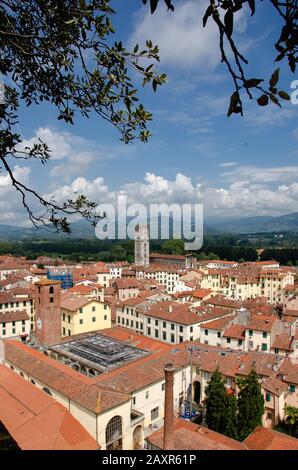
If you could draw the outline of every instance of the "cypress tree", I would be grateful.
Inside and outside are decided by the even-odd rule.
[[[238,439],[237,422],[237,401],[236,397],[232,394],[226,393],[225,413],[224,416],[224,429],[223,434],[234,439]]]
[[[217,368],[215,372],[213,373],[209,383],[206,389],[206,423],[209,428],[222,434],[225,428],[224,417],[226,409],[226,391],[222,376],[218,368]]]
[[[244,440],[257,426],[262,425],[262,418],[264,411],[264,400],[261,393],[261,389],[256,372],[253,369],[244,381],[240,385],[240,391],[238,395],[238,430],[239,440]]]

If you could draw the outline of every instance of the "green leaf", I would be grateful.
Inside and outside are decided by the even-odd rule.
[[[257,101],[260,106],[267,106],[269,102],[269,99],[267,95],[265,94],[260,97],[259,97]]]
[[[245,82],[245,86],[246,88],[250,88],[257,87],[260,83],[264,81],[263,79],[258,79],[252,78],[254,79],[250,79]]]
[[[278,94],[282,99],[290,101],[288,100],[292,100],[291,99],[289,95],[289,94],[284,91],[279,91]]]
[[[272,75],[270,79],[270,87],[272,87],[272,88],[276,86],[279,80],[279,74],[280,70],[279,68],[275,70]]]
[[[270,97],[271,101],[278,106],[281,107],[281,106],[278,100],[275,95],[271,94]]]

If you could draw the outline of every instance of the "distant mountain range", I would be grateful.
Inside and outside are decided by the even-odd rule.
[[[205,235],[236,234],[261,233],[298,232],[298,212],[294,213],[276,217],[262,216],[234,219],[227,219],[215,221],[207,220],[207,225],[203,226]],[[5,240],[17,241],[18,240],[22,241],[35,239],[40,240],[47,240],[68,239],[69,235],[61,233],[57,234],[41,229],[38,230],[33,227],[22,227],[0,224],[0,239]],[[72,224],[72,232],[70,236],[71,239],[94,239],[96,234],[93,227],[85,221],[79,221]]]
[[[208,226],[210,230],[216,230],[217,232],[235,234],[259,233],[284,232],[298,232],[298,212],[276,217],[268,216],[259,216],[246,218],[232,219],[228,219],[220,221],[208,222]]]

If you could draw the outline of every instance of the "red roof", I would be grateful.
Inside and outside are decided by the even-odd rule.
[[[298,439],[282,433],[263,427],[259,427],[249,435],[244,442],[248,449],[253,450],[298,450]]]
[[[22,450],[97,450],[100,446],[80,423],[71,415],[67,409],[45,393],[3,365],[0,365],[0,420],[6,428],[11,436]]]

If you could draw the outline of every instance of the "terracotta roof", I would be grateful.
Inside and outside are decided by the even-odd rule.
[[[213,431],[205,427],[197,425],[188,421],[180,419],[176,419],[174,426],[174,431],[175,437],[174,439],[175,445],[173,450],[245,450],[246,448],[244,444],[228,437]],[[164,429],[163,427],[146,438],[147,441],[159,449],[163,449],[163,439]]]
[[[26,311],[24,310],[20,311],[16,311],[4,313],[0,313],[0,323],[9,323],[15,321],[23,321],[29,320],[29,317]]]
[[[108,389],[104,386],[93,386],[91,380],[68,367],[46,356],[40,352],[20,342],[11,340],[4,340],[5,354],[5,359],[17,367],[25,371],[51,389],[55,390],[81,406],[97,414],[114,407],[129,400],[128,396],[115,390]]]
[[[233,315],[228,315],[230,316],[225,316],[225,317],[214,320],[207,323],[203,323],[201,324],[201,328],[217,330],[222,330],[226,328],[226,326],[236,317]]]
[[[78,309],[83,307],[87,305],[92,302],[96,302],[96,300],[92,300],[85,297],[86,296],[81,296],[79,297],[72,294],[70,298],[68,293],[67,291],[67,297],[62,298],[61,303],[61,308],[70,311],[76,312]]]
[[[90,286],[82,285],[77,285],[73,287],[69,289],[68,288],[68,292],[81,294],[82,295],[87,295],[95,291],[95,288]]]
[[[288,391],[288,387],[285,383],[278,379],[274,377],[269,377],[262,381],[262,388],[278,396],[279,396],[284,392]]]
[[[235,339],[241,339],[241,340],[245,339],[245,330],[244,325],[232,324],[234,325],[230,325],[224,332],[222,336],[225,337],[229,337]]]
[[[276,336],[272,344],[271,348],[275,349],[288,350],[293,350],[292,344],[292,340],[293,340],[292,336],[286,333],[283,333]]]
[[[185,256],[183,255],[174,255],[166,254],[156,253],[152,253],[148,256],[151,258],[165,259],[174,260],[184,261],[185,260]]]
[[[274,324],[277,320],[276,317],[269,316],[263,315],[254,315],[246,325],[245,328],[247,330],[263,331],[267,332],[271,332]]]
[[[259,427],[249,435],[244,442],[248,449],[253,450],[298,450],[298,440],[290,436],[264,427]]]
[[[191,296],[198,299],[203,299],[208,296],[212,294],[212,290],[208,289],[204,289],[202,288],[190,292]]]
[[[76,419],[71,415],[67,409],[45,393],[3,365],[0,365],[0,399],[1,403],[0,412],[0,422],[2,422],[10,434],[22,450],[94,450],[99,449],[99,445]]]
[[[143,285],[142,284],[139,280],[135,279],[127,278],[117,278],[114,283],[117,289],[124,289],[135,288],[139,288]]]
[[[61,282],[56,280],[42,279],[40,280],[35,282],[35,285],[40,286],[48,286],[61,284]]]
[[[191,325],[199,323],[200,319],[197,314],[191,311],[188,304],[182,304],[175,302],[163,301],[165,302],[160,301],[153,304],[147,308],[141,311],[144,315],[168,321],[175,323],[186,325]]]

